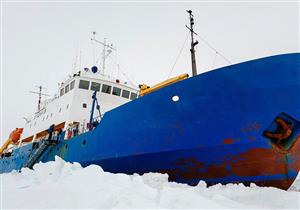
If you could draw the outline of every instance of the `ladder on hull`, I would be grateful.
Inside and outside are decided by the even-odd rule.
[[[51,147],[57,144],[58,141],[56,140],[43,140],[41,144],[30,156],[26,162],[23,166],[23,167],[27,167],[31,169],[32,169],[33,165],[38,162],[41,158],[49,149]]]

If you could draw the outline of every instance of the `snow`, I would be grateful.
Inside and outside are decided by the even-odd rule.
[[[127,209],[131,208],[144,209],[152,209],[157,208],[170,209],[177,208],[181,209],[186,208],[209,209],[207,208],[227,209],[231,208],[244,209],[281,209],[285,208],[300,209],[300,180],[298,180],[289,191],[284,191],[279,189],[268,187],[259,187],[253,184],[249,188],[243,185],[229,184],[225,186],[220,184],[207,188],[206,183],[202,181],[195,187],[172,182],[168,182],[168,177],[166,174],[152,173],[147,173],[142,176],[138,175],[114,174],[103,171],[101,167],[94,165],[83,168],[77,163],[68,163],[57,157],[55,161],[36,164],[33,171],[27,168],[22,169],[21,173],[13,172],[1,175],[1,189],[2,191],[1,208],[30,209],[54,208],[67,209],[97,209],[102,208],[107,209],[118,208]]]

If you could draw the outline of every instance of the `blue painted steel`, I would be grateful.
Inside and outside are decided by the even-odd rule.
[[[295,119],[300,121],[300,53],[294,53],[268,57],[238,64],[207,72],[171,85],[137,99],[106,113],[97,128],[91,131],[61,142],[50,151],[42,161],[50,161],[57,155],[70,162],[78,162],[85,166],[92,164],[97,164],[102,166],[104,170],[116,173],[143,173],[152,171],[169,173],[171,180],[195,185],[202,179],[211,184],[218,183],[241,182],[272,183],[277,181],[281,184],[295,179],[298,173],[300,165],[300,141],[293,139],[294,149],[285,153],[278,151],[272,142],[262,134],[268,129],[276,117],[283,113]],[[31,148],[31,143],[15,150],[11,157],[2,158],[0,172],[6,172],[20,168],[26,159]],[[179,96],[179,101],[175,102],[171,99],[175,95]],[[296,126],[294,132],[298,133]]]
[[[92,104],[90,115],[89,126],[89,130],[92,130],[93,126],[93,119],[94,121],[93,117],[95,106],[96,101],[97,99],[96,97],[97,91],[94,91],[92,98],[93,99]]]

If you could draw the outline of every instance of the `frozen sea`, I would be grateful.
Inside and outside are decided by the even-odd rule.
[[[94,165],[83,168],[77,163],[68,163],[57,157],[55,161],[36,164],[34,170],[22,169],[21,173],[15,172],[1,175],[1,209],[113,209],[219,209],[300,209],[300,179],[297,179],[289,191],[285,191],[270,187],[259,187],[253,184],[249,187],[246,187],[241,184],[216,185],[208,188],[205,182],[201,181],[198,185],[194,187],[183,184],[168,182],[168,177],[166,174],[152,173],[148,173],[141,176],[137,175],[115,174],[104,172],[101,167]]]

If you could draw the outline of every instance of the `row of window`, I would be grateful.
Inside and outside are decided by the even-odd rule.
[[[73,89],[74,89],[75,84],[75,80],[73,80],[70,84],[66,85],[64,89],[63,87],[60,91],[60,96],[61,96],[67,93]]]
[[[137,98],[137,94],[124,89],[122,90],[121,88],[115,87],[109,86],[111,85],[102,84],[102,87],[101,92],[118,96],[121,96],[128,99],[130,98],[132,100]],[[91,86],[90,87],[90,82],[85,80],[80,80],[79,83],[79,88],[82,89],[90,90],[95,91],[100,91],[101,84],[96,82],[91,82]]]

